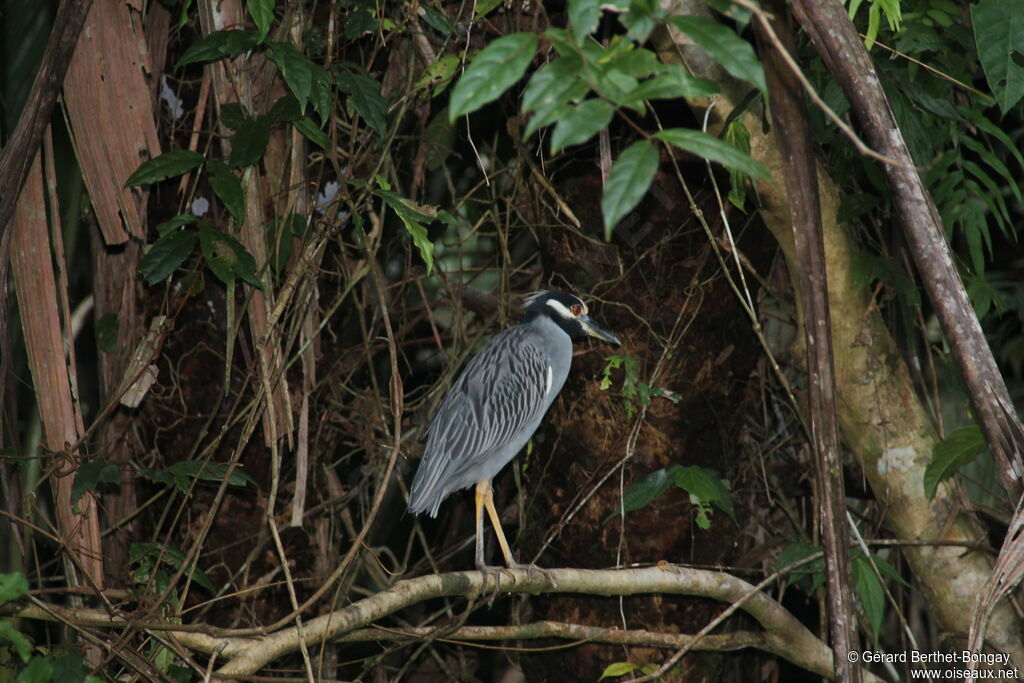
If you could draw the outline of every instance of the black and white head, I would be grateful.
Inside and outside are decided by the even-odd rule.
[[[576,296],[565,292],[541,290],[524,296],[524,317],[523,322],[527,323],[541,316],[545,317],[553,321],[574,340],[590,336],[618,345],[622,342],[617,337],[589,316],[586,304]]]

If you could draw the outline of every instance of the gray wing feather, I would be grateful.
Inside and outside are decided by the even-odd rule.
[[[441,500],[459,486],[460,481],[508,444],[543,413],[549,404],[547,393],[548,362],[536,336],[523,326],[515,326],[496,335],[466,367],[439,406],[428,429],[426,448],[411,489],[409,508],[412,512],[430,511],[434,516]]]

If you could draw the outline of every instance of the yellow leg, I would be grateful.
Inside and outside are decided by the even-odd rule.
[[[493,526],[507,565],[510,568],[518,566],[513,557],[493,502],[493,491],[489,481],[477,485],[478,497],[481,487],[484,487],[483,498],[483,502]]]
[[[477,568],[483,570],[486,566],[484,560],[483,529],[483,517],[482,510],[485,499],[490,489],[489,482],[481,482],[477,484],[475,491],[475,514],[476,536],[475,559]]]

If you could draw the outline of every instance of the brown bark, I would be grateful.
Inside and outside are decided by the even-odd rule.
[[[77,450],[79,440],[84,431],[81,417],[72,388],[68,362],[64,350],[73,344],[69,325],[62,327],[58,304],[60,300],[53,266],[41,167],[38,154],[19,198],[12,224],[12,254],[13,270],[30,369],[43,428],[45,444],[51,455],[52,480],[60,539],[70,553],[71,565],[83,573],[80,581],[101,589],[104,585],[104,579],[97,504],[94,496],[87,492],[72,508],[71,489],[81,455]]]
[[[849,661],[846,653],[859,651],[856,609],[853,597],[843,471],[840,451],[826,267],[814,149],[799,82],[784,61],[780,51],[794,52],[791,30],[780,20],[773,21],[775,31],[781,38],[781,45],[768,40],[762,18],[754,22],[759,41],[766,45],[764,60],[774,135],[780,154],[789,203],[794,243],[799,265],[796,275],[802,300],[808,374],[806,413],[814,457],[817,507],[826,560],[828,620],[832,641],[836,679],[842,682],[862,680],[861,667]]]

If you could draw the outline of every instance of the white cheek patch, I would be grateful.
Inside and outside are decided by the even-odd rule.
[[[570,319],[575,319],[577,316],[572,313],[566,306],[557,300],[553,299],[549,299],[545,303],[555,310],[561,318]],[[582,308],[584,315],[586,312],[586,308],[584,305]]]

